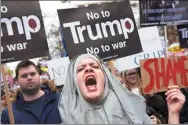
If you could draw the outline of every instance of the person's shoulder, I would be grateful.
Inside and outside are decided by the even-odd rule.
[[[10,124],[9,120],[8,109],[9,108],[4,108],[1,115],[1,123],[4,124]]]
[[[6,107],[2,110],[2,114],[4,114],[8,113],[8,108]]]
[[[53,93],[58,100],[60,97],[60,93],[56,92],[53,92]]]
[[[54,99],[59,100],[60,96],[60,93],[56,92],[53,92],[49,90],[42,90],[44,91],[47,98],[49,99],[52,98],[50,99]],[[49,98],[49,97],[50,97],[51,98]]]

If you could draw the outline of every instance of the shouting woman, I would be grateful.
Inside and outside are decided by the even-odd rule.
[[[144,124],[142,123],[150,124],[152,123],[150,119],[146,113],[146,107],[144,99],[142,96],[136,95],[126,89],[122,87],[121,83],[113,76],[109,70],[99,58],[95,56],[88,54],[84,54],[72,59],[72,60],[69,66],[65,83],[64,87],[61,93],[61,96],[59,102],[59,109],[60,113],[63,123],[70,124],[74,123],[75,124]]]

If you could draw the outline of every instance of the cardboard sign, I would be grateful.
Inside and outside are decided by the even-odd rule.
[[[188,24],[186,25],[179,25],[177,26],[179,35],[180,47],[183,48],[188,48]]]
[[[152,59],[144,60],[140,61],[141,65],[142,84],[143,86],[143,93],[148,94],[155,93],[159,92],[166,91],[168,86],[173,85],[177,85],[181,88],[183,88],[188,87],[188,57],[184,56],[171,59],[173,58],[168,58]]]
[[[129,1],[126,0],[121,2],[101,3],[103,4],[89,5],[88,7],[84,7],[67,9],[58,10],[59,19],[61,24],[63,35],[65,40],[66,46],[68,52],[68,56],[71,58],[80,54],[88,53],[92,53],[98,55],[102,60],[106,61],[123,57],[138,53],[142,51],[142,49],[139,37],[132,10]]]
[[[141,59],[158,58],[164,57],[164,53],[162,44],[157,27],[149,27],[147,28],[143,28],[138,30],[142,46],[144,52],[143,52],[126,57],[121,58],[117,59],[116,60],[117,68],[119,72],[124,71],[129,69],[136,68],[140,66],[139,62]],[[152,31],[152,35],[151,33]]]
[[[59,86],[64,84],[66,73],[68,69],[68,67],[70,62],[68,57],[64,57],[64,58],[57,59],[48,61],[48,71],[51,78],[51,79],[55,81],[56,86]]]
[[[34,58],[40,57],[47,56],[49,55],[48,46],[43,24],[39,1],[19,1],[21,2],[15,1],[2,1],[1,10],[1,50],[1,63],[5,63],[17,61]]]
[[[141,26],[151,26],[168,25],[176,25],[181,24],[188,23],[188,1],[186,0],[139,0],[140,10],[140,20]]]

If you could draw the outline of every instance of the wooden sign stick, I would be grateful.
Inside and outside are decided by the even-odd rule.
[[[6,101],[8,105],[8,111],[10,122],[10,124],[15,124],[14,117],[13,113],[12,106],[10,98],[9,90],[6,78],[6,74],[5,69],[3,64],[1,64],[1,70],[4,83],[5,94],[6,96]]]
[[[165,58],[169,57],[168,56],[168,46],[167,39],[168,41],[167,36],[167,26],[164,26],[164,31],[165,37],[164,35],[165,39],[165,42],[164,40],[165,44],[165,48],[166,46],[165,50],[166,54],[165,53]]]

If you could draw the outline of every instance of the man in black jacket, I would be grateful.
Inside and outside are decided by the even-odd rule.
[[[59,95],[54,92],[53,92],[48,89],[42,89],[40,85],[40,76],[37,69],[36,65],[32,62],[28,60],[19,63],[16,69],[16,78],[20,86],[21,91],[18,95],[15,102],[12,105],[15,122],[15,124],[57,124],[61,123],[61,119],[59,114],[58,105]],[[5,108],[2,113],[1,118],[1,123],[4,124],[10,124],[10,122],[7,108]]]

